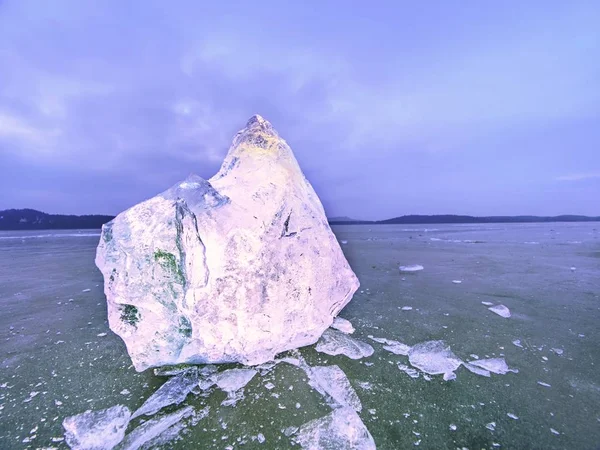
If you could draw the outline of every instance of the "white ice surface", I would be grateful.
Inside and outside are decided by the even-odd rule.
[[[309,384],[315,389],[323,395],[328,395],[339,405],[346,407],[350,407],[357,411],[361,412],[362,406],[359,398],[345,374],[336,364],[332,366],[315,366],[308,369],[309,380]]]
[[[81,414],[65,418],[62,424],[65,430],[65,438],[66,442],[72,450],[109,450],[113,448],[123,440],[127,426],[131,416],[131,411],[126,407],[121,405],[117,405],[110,408],[96,411],[87,411]]]
[[[428,341],[417,344],[411,348],[408,354],[410,364],[422,371],[431,375],[442,374],[446,374],[450,372],[454,372],[463,362],[453,353],[448,345],[443,341],[438,340],[436,341]]]
[[[328,329],[322,335],[315,348],[319,352],[328,354],[333,356],[342,354],[352,359],[359,359],[373,355],[374,349],[370,345],[352,338],[343,333],[336,330]]]

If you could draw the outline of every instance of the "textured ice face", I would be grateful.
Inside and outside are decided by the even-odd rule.
[[[89,411],[73,416],[68,417],[64,419],[63,424],[65,431],[65,438],[66,442],[72,450],[109,450],[113,448],[123,440],[127,426],[131,416],[130,410],[126,407],[121,405],[117,405],[110,408],[96,411]]]
[[[333,356],[342,354],[352,359],[362,359],[360,358],[371,356],[374,351],[373,347],[365,343],[352,338],[338,331],[330,329],[325,331],[321,337],[315,348],[319,352],[325,353]]]
[[[311,367],[307,372],[310,384],[319,392],[323,395],[328,395],[339,405],[350,407],[359,412],[362,410],[362,405],[356,393],[345,374],[337,365],[331,366],[319,366]]]
[[[290,148],[267,121],[256,115],[236,136],[219,172],[208,181],[193,175],[159,195],[132,207],[104,226],[95,262],[104,275],[110,328],[123,339],[136,369],[184,363],[237,362],[252,365],[267,361],[283,351],[315,343],[344,306],[350,301],[359,284],[329,226],[322,206],[315,192],[304,176]]]
[[[376,450],[376,445],[371,435],[355,411],[351,408],[338,408],[326,416],[309,422],[301,426],[294,440],[305,450],[337,449]]]
[[[350,321],[347,320],[340,317],[336,317],[333,321],[331,328],[333,328],[344,333],[348,334],[352,334],[355,330],[353,326]]]
[[[450,349],[444,341],[427,341],[414,345],[410,350],[408,354],[410,364],[415,367],[424,372],[431,375],[444,374],[455,371],[463,363]]]

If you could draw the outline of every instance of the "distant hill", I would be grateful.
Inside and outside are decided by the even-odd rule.
[[[329,224],[423,224],[447,224],[460,223],[465,224],[474,223],[534,223],[557,222],[583,222],[600,221],[600,217],[593,217],[577,215],[543,216],[483,216],[483,217],[463,215],[406,215],[398,217],[379,221],[340,221],[334,220],[335,218],[329,219]]]
[[[31,209],[9,209],[0,211],[0,230],[30,230],[53,229],[99,229],[105,223],[113,219],[113,216],[99,215],[85,215],[81,216],[71,215],[55,215],[46,213]]]
[[[353,219],[349,217],[345,216],[341,216],[337,217],[333,217],[327,219],[330,223],[334,223],[353,222],[353,223],[358,222],[362,222],[359,220]]]

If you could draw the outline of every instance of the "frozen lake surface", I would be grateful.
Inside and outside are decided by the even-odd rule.
[[[183,449],[290,448],[295,440],[302,444],[318,435],[321,442],[348,438],[336,424],[357,424],[352,438],[364,448],[371,448],[371,436],[378,449],[422,448],[429,449],[491,449],[500,448],[589,449],[600,447],[600,223],[566,224],[404,225],[346,225],[333,228],[362,286],[341,314],[356,330],[350,338],[373,346],[374,354],[353,359],[342,354],[332,356],[309,347],[288,355],[287,363],[261,367],[233,397],[210,380],[220,378],[208,371],[204,390],[197,388],[182,401],[169,404],[154,415],[134,417],[127,428],[126,448],[150,447]],[[122,405],[133,413],[170,378],[155,375],[153,370],[135,373],[121,340],[108,329],[102,276],[94,265],[97,231],[0,232],[0,449],[66,448],[62,421],[70,416]],[[453,362],[443,375],[421,372],[410,365],[407,348],[429,341],[443,341],[457,360],[470,364],[475,373]],[[510,317],[502,317],[487,308],[501,304],[510,310]],[[328,384],[321,386],[308,378],[323,370]],[[398,267],[423,266],[423,270],[400,272]],[[336,366],[340,369],[307,370],[306,367]],[[331,411],[335,401],[352,405]],[[484,376],[475,372],[498,369]],[[230,364],[217,369],[241,368]],[[512,371],[504,373],[503,360]]]

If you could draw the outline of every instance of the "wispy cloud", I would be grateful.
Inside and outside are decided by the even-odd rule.
[[[555,179],[558,181],[578,181],[596,178],[600,178],[600,171],[596,172],[586,173],[581,173],[571,174],[560,176]]]

